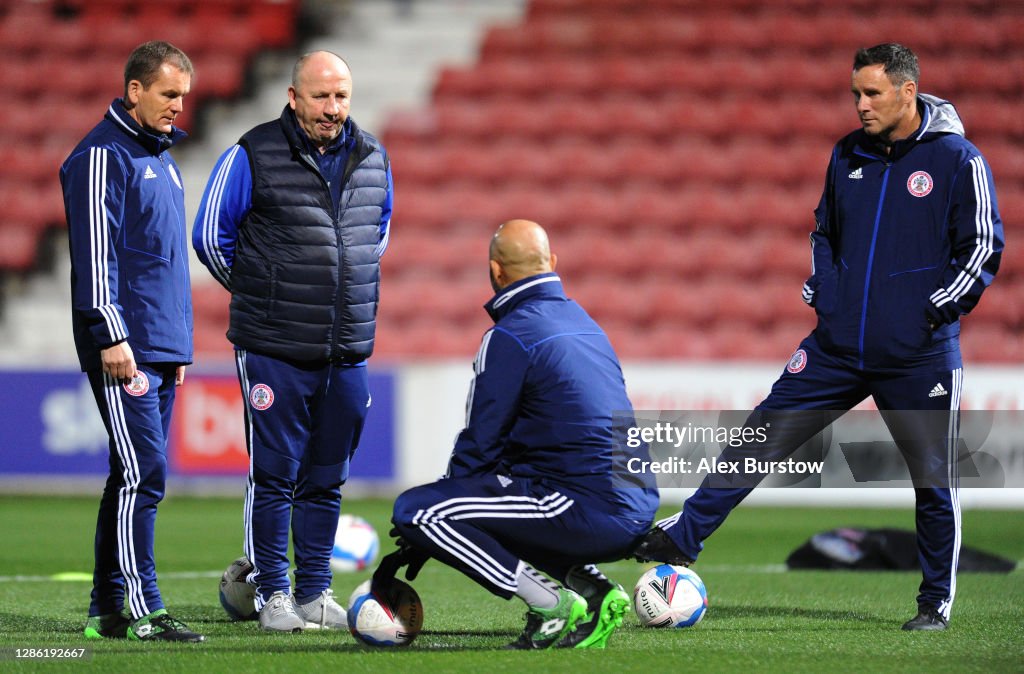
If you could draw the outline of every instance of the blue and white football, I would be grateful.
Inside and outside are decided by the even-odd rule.
[[[363,518],[349,514],[342,514],[339,519],[329,566],[335,572],[349,572],[365,570],[375,562],[379,551],[379,537],[374,528]]]
[[[707,591],[703,582],[695,572],[685,567],[663,564],[648,570],[643,574],[636,584],[633,595],[634,609],[642,625],[649,627],[689,627],[697,624],[704,618],[708,605]]]

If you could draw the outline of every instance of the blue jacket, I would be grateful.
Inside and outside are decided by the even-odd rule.
[[[192,359],[192,312],[183,187],[179,170],[167,150],[187,134],[175,128],[170,136],[149,134],[128,114],[121,99],[115,99],[101,122],[73,150],[60,169],[70,247],[74,338],[83,371],[101,367],[99,350],[127,340],[137,363],[190,363]]]
[[[464,477],[496,474],[546,480],[590,495],[610,513],[650,520],[659,502],[654,486],[623,487],[625,456],[613,449],[624,445],[615,441],[621,421],[633,414],[618,360],[604,332],[577,303],[565,297],[559,277],[551,272],[520,280],[501,291],[485,307],[496,325],[484,335],[474,364],[475,376],[467,403],[467,424],[458,436],[448,467],[447,477]]]
[[[817,225],[811,237],[814,272],[804,287],[804,300],[816,308],[819,321],[815,333],[822,347],[866,370],[895,371],[919,367],[960,368],[959,319],[973,308],[998,269],[1003,243],[1003,231],[990,169],[978,150],[964,138],[963,126],[951,103],[922,93],[917,101],[923,122],[913,136],[895,143],[889,156],[861,129],[848,135],[836,144],[829,164],[824,192],[815,213]]]

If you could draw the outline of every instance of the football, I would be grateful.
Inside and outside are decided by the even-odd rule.
[[[371,578],[359,585],[349,599],[347,618],[350,631],[357,640],[372,646],[407,646],[414,640],[421,630],[423,619],[423,608],[419,597],[413,588],[402,580],[394,579],[385,587],[374,585]]]
[[[708,602],[706,589],[704,583],[696,573],[686,567],[663,564],[648,570],[643,574],[636,584],[633,595],[634,609],[642,625],[649,627],[690,627],[700,622],[706,613]]]
[[[246,577],[255,569],[247,558],[243,556],[233,561],[222,575],[219,586],[219,593],[220,603],[232,620],[255,620],[257,616],[254,603],[255,595],[255,587],[246,582]]]
[[[334,572],[349,572],[365,570],[375,562],[379,549],[379,540],[377,532],[364,518],[349,514],[342,514],[339,518],[334,545],[331,555],[330,566]]]

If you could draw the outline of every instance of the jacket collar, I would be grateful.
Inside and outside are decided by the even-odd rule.
[[[176,127],[172,127],[171,135],[163,134],[155,134],[143,128],[129,113],[124,104],[123,98],[115,98],[104,116],[124,132],[133,138],[148,151],[155,155],[159,154],[186,137],[186,133]]]
[[[537,298],[548,297],[565,299],[564,291],[559,276],[553,272],[528,277],[520,280],[506,287],[491,299],[484,307],[493,320],[497,322],[522,303]]]
[[[964,136],[964,127],[952,103],[932,95],[922,93],[917,96],[917,104],[921,117],[921,125],[908,137],[893,143],[891,154],[887,157],[894,159],[904,155],[912,147],[918,143],[940,135],[951,134]],[[885,148],[876,140],[860,130],[858,132],[857,145],[861,153],[886,157]]]
[[[281,124],[290,146],[298,152],[312,157],[319,152],[299,124],[294,112],[289,105],[285,105],[281,118]],[[338,136],[331,144],[330,149],[336,148],[351,142],[355,132],[356,126],[352,118],[348,116]]]

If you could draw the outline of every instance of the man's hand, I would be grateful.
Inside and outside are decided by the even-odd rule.
[[[120,381],[130,380],[137,372],[137,367],[131,347],[125,341],[101,350],[100,354],[103,372]]]
[[[176,368],[175,379],[175,384],[178,386],[182,385],[185,379],[186,366],[182,365]]]
[[[390,534],[397,537],[396,542],[398,549],[384,557],[373,575],[374,583],[386,584],[395,578],[399,570],[404,566],[406,567],[405,578],[410,581],[414,581],[423,566],[429,558],[427,554],[416,549],[399,536],[396,529],[392,529]]]

